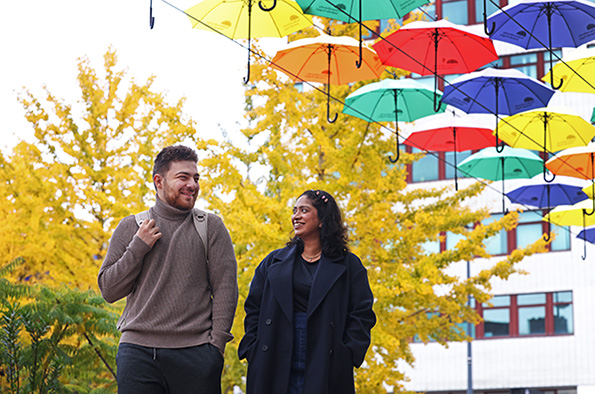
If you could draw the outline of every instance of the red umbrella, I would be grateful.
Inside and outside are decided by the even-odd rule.
[[[474,71],[486,64],[498,59],[492,40],[481,32],[477,33],[468,27],[454,24],[445,20],[439,20],[434,22],[420,21],[411,22],[385,38],[372,45],[383,63],[422,75],[443,75],[467,73]],[[437,79],[435,79],[435,90],[437,90]]]
[[[493,129],[489,125],[491,116],[484,114],[466,115],[460,116],[454,113],[446,112],[441,114],[433,115],[425,117],[414,122],[411,133],[403,143],[407,145],[428,151],[454,152],[455,181],[455,185],[458,190],[457,173],[457,159],[456,152],[481,149],[495,145],[495,137],[493,134]]]

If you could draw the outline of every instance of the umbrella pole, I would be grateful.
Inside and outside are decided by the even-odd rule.
[[[548,208],[547,217],[547,234],[544,238],[544,239],[547,243],[551,238],[551,232],[550,211],[550,205],[551,207],[550,198],[550,185],[546,183],[547,203],[547,210]]]
[[[543,169],[543,178],[546,183],[550,183],[554,181],[555,177],[554,173],[551,179],[547,179],[546,172],[547,174],[547,169],[545,163],[547,159],[547,150],[546,146],[547,138],[547,127],[549,119],[549,115],[545,111],[543,120],[544,126],[544,139],[543,152],[544,156]]]
[[[499,78],[495,78],[495,105],[496,127],[495,131],[496,139],[496,152],[498,153],[502,153],[504,149],[504,143],[500,144],[498,134],[499,120],[498,116],[499,112],[499,90],[501,82],[504,82]]]
[[[150,0],[150,29],[153,29],[154,25],[155,19],[153,16],[153,13],[152,0]]]
[[[439,112],[439,111],[441,107],[441,100],[437,103],[438,78],[437,73],[438,46],[439,38],[439,33],[437,28],[436,28],[433,34],[435,51],[434,62],[434,108],[433,106],[434,112]]]
[[[586,229],[586,217],[585,219],[586,214],[586,210],[584,209],[582,210],[583,216],[583,232],[584,238],[583,236],[584,244],[584,254],[583,252],[582,260],[586,260],[586,237],[587,239],[585,231]]]
[[[328,43],[328,64],[327,85],[327,122],[329,123],[333,123],[337,120],[338,114],[335,114],[334,118],[332,120],[330,117],[330,89],[331,67],[332,45]]]
[[[359,60],[356,60],[355,64],[358,69],[361,67],[362,63],[362,0],[359,0],[359,22],[358,20],[359,26]]]
[[[555,90],[559,90],[563,83],[563,78],[561,78],[558,86],[555,86],[554,82],[553,61],[552,39],[551,26],[551,18],[553,11],[552,4],[546,2],[546,11],[548,23],[548,27],[549,49],[548,47],[549,52],[550,74],[551,83],[551,87]]]
[[[504,180],[505,182],[505,168],[504,157],[501,157],[502,177],[502,211],[505,216],[508,212],[506,209],[505,204],[505,185]]]
[[[395,159],[392,159],[391,155],[390,157],[389,155],[389,159],[391,163],[395,163],[398,161],[400,154],[398,135],[398,130],[399,132],[398,125],[398,91],[399,90],[395,89],[393,90],[394,96],[395,118],[395,124],[396,132],[395,130],[396,146]]]
[[[592,178],[591,176],[592,184],[592,194],[594,194],[593,201],[593,209],[588,214],[584,209],[584,213],[589,216],[592,216],[595,212],[595,178],[594,157],[594,153],[590,153],[591,162],[591,166]]]
[[[251,22],[252,4],[252,0],[249,0],[248,3],[248,50],[247,71],[247,75],[243,80],[244,84],[248,83],[250,79],[250,71],[251,39]]]
[[[453,127],[454,150],[454,167],[455,187],[455,191],[458,191],[458,184],[457,165],[457,148],[456,141],[457,143],[456,134],[456,127]]]

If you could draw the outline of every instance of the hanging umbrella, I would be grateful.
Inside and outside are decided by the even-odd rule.
[[[572,92],[595,93],[595,48],[589,48],[587,49],[579,49],[575,50],[568,55],[563,57],[553,68],[547,75],[542,78],[543,81],[554,79],[557,84],[561,84],[560,91],[565,92]],[[555,73],[555,77],[550,76],[551,73]],[[561,80],[565,81],[563,86]]]
[[[435,92],[437,89],[437,75],[469,73],[488,63],[498,59],[491,39],[486,36],[474,32],[468,26],[460,26],[444,20],[434,22],[420,21],[411,22],[373,45],[383,63],[422,75],[435,75]],[[437,111],[436,96],[434,106]]]
[[[500,138],[513,147],[535,150],[543,150],[546,157],[548,152],[555,152],[572,147],[587,145],[595,135],[595,127],[579,116],[571,113],[568,109],[549,107],[536,109],[513,115],[502,119],[499,123]],[[546,165],[543,169],[544,179],[546,179]]]
[[[285,49],[278,51],[272,61],[272,67],[285,73],[296,80],[323,83],[327,85],[327,120],[331,123],[336,120],[337,114],[331,121],[329,108],[330,96],[330,84],[338,85],[363,80],[379,78],[386,67],[380,61],[376,53],[368,48],[364,48],[362,65],[359,69],[354,63],[358,56],[357,40],[350,37],[335,37],[321,33],[319,37],[296,40],[288,45]]]
[[[595,4],[589,1],[581,0],[526,0],[506,6],[488,17],[487,23],[492,26],[490,38],[514,44],[526,49],[546,48],[550,53],[550,69],[552,68],[553,62],[552,48],[565,47],[577,47],[595,39],[595,29],[592,28],[595,20]],[[559,90],[560,86],[554,85],[553,73],[549,75],[552,87]]]
[[[399,159],[398,121],[409,122],[434,113],[432,108],[433,92],[420,82],[410,79],[395,80],[391,79],[385,79],[379,82],[368,84],[351,93],[345,100],[344,113],[360,118],[369,122],[383,122],[394,121],[396,130],[396,159],[389,158],[391,162],[395,162]]]
[[[580,231],[578,235],[577,236],[578,239],[581,239],[587,242],[589,242],[595,244],[595,227],[590,227],[592,228],[586,228]]]
[[[492,133],[492,129],[488,125],[487,115],[468,115],[460,116],[452,112],[428,116],[417,121],[413,126],[412,131],[403,143],[407,145],[429,151],[450,152],[454,152],[455,182],[455,187],[458,191],[457,160],[457,152],[481,149],[494,145],[495,138]]]
[[[502,152],[497,152],[495,147],[488,147],[468,157],[457,166],[458,170],[469,175],[474,177],[496,181],[502,181],[502,204],[503,212],[505,212],[505,207],[504,194],[505,196],[504,183],[504,179],[515,179],[530,178],[538,174],[542,171],[543,161],[539,156],[532,152],[524,149],[513,148],[505,146]]]
[[[588,226],[595,225],[595,216],[592,211],[590,215],[587,211],[591,209],[595,205],[595,201],[588,199],[572,205],[565,205],[559,206],[550,211],[548,216],[544,217],[544,219],[550,221],[550,222],[560,226],[583,226],[583,231]],[[585,238],[584,249],[584,253],[581,259],[586,260],[586,240]]]
[[[250,64],[251,38],[266,37],[284,37],[299,30],[314,25],[311,16],[304,14],[298,4],[292,0],[259,0],[256,8],[257,0],[205,0],[186,10],[186,13],[190,19],[194,28],[217,32],[233,39],[248,39],[248,65],[247,76],[243,83],[248,83],[250,75]]]
[[[327,0],[297,0],[304,13],[342,21],[349,23],[357,22],[359,25],[359,59],[357,62],[358,68],[361,64],[362,58],[362,21],[396,18],[401,18],[413,10],[421,6],[430,2],[430,0],[345,0],[331,2]]]
[[[575,178],[569,177],[556,177],[555,181],[551,183],[546,182],[538,175],[516,188],[505,194],[511,202],[517,203],[533,207],[550,209],[559,205],[571,205],[588,198],[583,189],[584,183]],[[548,220],[548,225],[546,241],[550,239],[550,221]]]
[[[547,105],[555,91],[538,80],[528,76],[516,69],[501,69],[488,68],[458,77],[445,87],[442,102],[453,106],[467,113],[491,113],[496,115],[496,146],[499,147],[499,132],[497,123],[498,115],[511,115],[528,110],[547,106]]]

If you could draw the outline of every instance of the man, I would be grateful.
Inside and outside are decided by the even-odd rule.
[[[237,266],[230,236],[221,219],[214,214],[207,214],[208,230],[208,265],[206,259],[205,250],[193,218],[193,209],[199,190],[198,158],[194,150],[183,146],[170,146],[163,149],[156,157],[153,169],[153,180],[157,192],[155,205],[148,212],[149,219],[138,225],[133,215],[123,218],[111,238],[106,257],[99,272],[98,283],[105,300],[112,303],[127,296],[126,308],[118,322],[118,329],[122,332],[117,357],[117,377],[119,394],[150,394],[154,393],[183,394],[219,394],[225,344],[233,338],[230,332],[238,299]]]

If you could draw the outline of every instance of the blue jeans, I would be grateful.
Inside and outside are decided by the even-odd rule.
[[[303,392],[306,364],[306,317],[306,313],[299,312],[294,314],[294,322],[293,347],[291,367],[288,394],[302,394]]]
[[[214,345],[208,344],[185,348],[176,349],[164,348],[151,348],[128,343],[120,343],[116,359],[117,363],[118,394],[221,394],[221,375],[223,367],[223,357],[219,351]]]

